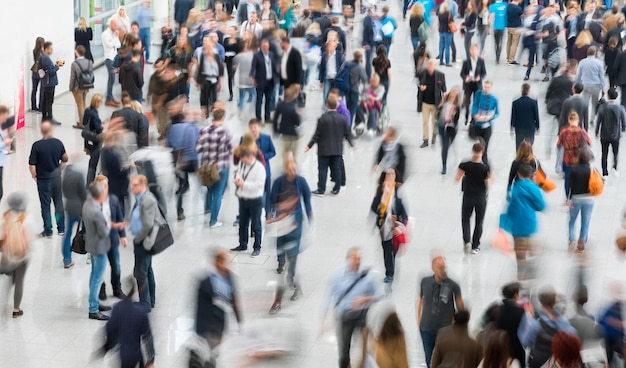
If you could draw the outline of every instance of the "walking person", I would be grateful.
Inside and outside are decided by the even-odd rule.
[[[221,88],[221,80],[223,73],[223,65],[215,51],[216,46],[213,42],[210,37],[204,37],[202,48],[198,48],[194,54],[193,62],[196,66],[196,73],[195,78],[197,87],[200,89],[200,104],[206,116],[212,111],[212,107],[217,99],[217,95]]]
[[[93,31],[91,27],[89,27],[84,17],[80,17],[74,30],[75,48],[82,45],[85,49],[84,57],[89,60],[93,63],[94,59],[91,50],[91,42],[93,39]]]
[[[120,106],[120,102],[114,99],[113,94],[113,86],[115,82],[115,76],[117,67],[114,65],[114,61],[118,55],[118,49],[121,48],[121,44],[119,36],[118,23],[115,19],[109,20],[109,26],[101,35],[101,41],[104,52],[105,64],[108,74],[105,106],[118,107]]]
[[[515,132],[516,151],[519,149],[521,142],[526,141],[533,145],[535,135],[539,133],[540,122],[539,119],[538,104],[536,100],[528,96],[530,91],[530,85],[525,82],[522,86],[522,96],[514,101],[513,100],[511,116],[511,133]]]
[[[294,301],[302,296],[301,284],[296,280],[296,271],[297,259],[300,252],[300,245],[303,231],[304,211],[310,226],[312,224],[313,216],[311,202],[311,193],[307,180],[297,174],[297,165],[292,155],[287,153],[284,163],[285,174],[274,181],[270,196],[270,211],[268,215],[268,223],[279,221],[291,218],[293,229],[286,234],[278,236],[276,240],[278,264],[276,272],[281,275],[287,267],[286,284],[285,286],[285,278],[281,277],[276,289],[275,298],[269,313],[274,314],[281,310],[282,299],[287,287],[294,290],[289,300]]]
[[[254,54],[251,65],[249,78],[252,84],[256,89],[256,94],[255,113],[258,120],[262,120],[261,108],[265,98],[264,121],[271,121],[270,114],[272,97],[279,78],[278,69],[279,64],[273,52],[270,51],[269,39],[262,39],[259,51]]]
[[[77,129],[84,129],[83,123],[85,110],[87,106],[86,103],[87,96],[89,89],[93,88],[93,84],[85,84],[82,75],[93,75],[93,62],[85,57],[86,51],[84,46],[78,46],[75,51],[76,60],[72,63],[70,75],[69,89],[72,93],[76,104],[79,120],[73,127]]]
[[[519,5],[521,0],[514,0],[508,4],[506,10],[506,29],[507,33],[506,56],[508,65],[519,65],[519,63],[515,60],[516,56],[522,29],[522,20],[523,10]]]
[[[476,126],[476,132],[477,136],[482,138],[484,143],[484,150],[482,157],[484,163],[488,165],[488,160],[487,153],[490,140],[492,133],[492,127],[494,120],[499,116],[498,99],[491,93],[492,85],[492,81],[485,81],[482,90],[480,90],[475,93],[472,108],[472,114],[474,123]]]
[[[6,166],[8,160],[7,156],[12,144],[16,138],[4,138],[0,131],[0,199],[2,199],[4,191],[3,182],[4,166]],[[8,107],[4,105],[0,105],[0,126],[5,123],[10,119],[9,115],[10,111]]]
[[[485,63],[483,58],[479,56],[478,48],[478,44],[472,44],[469,48],[469,57],[463,62],[460,75],[463,81],[463,106],[465,110],[465,125],[467,125],[469,121],[470,110],[470,105],[472,101],[472,96],[475,96],[476,92],[482,89],[483,81],[487,73]]]
[[[616,88],[610,88],[607,94],[608,98],[608,102],[599,108],[597,116],[597,123],[595,131],[596,138],[600,137],[602,152],[602,156],[601,160],[602,166],[602,174],[604,177],[608,176],[608,154],[609,146],[611,146],[613,154],[613,170],[617,175],[617,168],[619,148],[619,142],[623,132],[626,130],[626,109],[616,101],[618,94]]]
[[[441,174],[444,175],[447,173],[447,165],[448,151],[456,136],[460,111],[460,102],[459,89],[458,87],[454,87],[445,95],[438,119],[438,128],[442,143],[441,151],[442,163],[442,169]]]
[[[483,222],[485,214],[487,202],[487,195],[492,175],[489,165],[483,161],[484,146],[480,143],[475,143],[472,148],[472,156],[471,160],[460,163],[455,179],[457,181],[462,180],[462,184],[463,198],[461,211],[464,249],[466,253],[478,254],[480,251],[480,240],[483,230]],[[473,236],[470,238],[470,218],[473,212],[475,212],[475,225]]]
[[[419,88],[418,99],[418,105],[421,105],[423,137],[423,142],[419,148],[428,147],[431,136],[429,133],[429,119],[431,122],[430,127],[432,134],[431,144],[435,144],[437,132],[437,108],[441,103],[444,94],[447,90],[446,86],[445,75],[436,69],[436,59],[429,59],[427,67],[418,73]]]
[[[583,93],[583,97],[586,101],[588,107],[590,102],[592,111],[590,116],[595,117],[597,113],[597,108],[600,97],[604,95],[606,85],[605,76],[605,71],[604,62],[596,57],[597,51],[596,47],[592,46],[587,50],[587,57],[579,62],[577,73],[575,80],[576,83],[580,83],[584,86]],[[588,120],[593,121],[592,117]]]
[[[55,212],[55,217],[58,233],[61,237],[65,232],[65,222],[63,204],[61,170],[68,160],[68,156],[62,142],[53,136],[53,130],[51,122],[46,119],[41,123],[40,128],[42,139],[37,141],[32,145],[29,160],[29,168],[31,176],[36,182],[38,190],[44,229],[40,236],[47,238],[52,238],[52,221],[50,213],[50,202],[54,200]]]
[[[489,24],[493,26],[493,32],[495,44],[495,48],[496,64],[500,64],[500,59],[502,48],[502,41],[507,23],[507,14],[508,4],[502,0],[497,0],[488,7],[489,15]]]
[[[568,118],[569,125],[560,131],[556,145],[558,149],[562,149],[563,153],[562,168],[564,177],[565,195],[568,200],[570,197],[570,191],[569,176],[571,168],[577,163],[578,155],[579,152],[584,145],[591,145],[592,143],[590,138],[585,130],[579,127],[579,115],[574,111],[570,111]]]
[[[382,367],[409,368],[408,355],[406,344],[405,332],[395,307],[391,300],[383,300],[373,305],[368,312],[366,322],[366,336],[363,336],[363,358],[360,367]]]
[[[439,65],[444,65],[444,59],[446,66],[453,66],[450,62],[450,50],[453,37],[453,34],[449,26],[449,22],[454,22],[453,14],[449,10],[449,1],[445,1],[440,5],[437,17],[439,21]]]
[[[84,140],[84,146],[85,152],[89,154],[90,158],[87,172],[86,185],[89,185],[95,177],[97,168],[100,158],[100,151],[102,144],[102,138],[100,135],[103,131],[103,126],[99,115],[98,110],[102,105],[104,101],[104,95],[97,93],[92,96],[89,107],[85,110],[81,124],[84,126],[88,126],[89,131],[94,132],[96,136],[96,140],[94,141]]]
[[[469,335],[468,326],[470,315],[468,310],[460,309],[454,313],[452,325],[441,328],[437,335],[436,341],[431,363],[433,368],[439,368],[448,367],[453,365],[460,368],[473,368],[479,365],[483,356],[483,347],[481,343],[477,341]]]
[[[384,133],[381,144],[377,152],[375,163],[373,170],[376,174],[386,173],[390,169],[395,169],[396,183],[404,183],[406,178],[406,157],[404,145],[400,143],[398,133],[396,127],[389,127]]]
[[[64,60],[58,60],[54,63],[50,56],[53,52],[53,43],[48,41],[44,43],[44,48],[40,60],[40,65],[45,74],[42,80],[43,91],[42,114],[42,121],[47,118],[53,125],[60,125],[61,123],[53,119],[53,106],[55,94],[55,88],[58,84],[57,70],[64,65]]]
[[[320,87],[323,91],[323,101],[325,102],[331,89],[335,88],[335,79],[340,69],[344,64],[344,53],[336,49],[338,44],[336,41],[326,42],[324,53],[322,53],[319,65],[319,79]]]
[[[143,96],[142,88],[144,84],[143,74],[139,63],[142,56],[142,52],[138,50],[132,50],[130,61],[125,62],[119,69],[119,82],[123,93],[127,92],[131,99],[136,101],[141,104],[143,100],[142,94]]]
[[[151,36],[151,22],[155,19],[153,11],[151,7],[151,0],[143,0],[142,5],[136,8],[135,20],[139,28],[139,36],[141,43],[145,49],[145,61],[149,64],[153,64],[150,60]]]
[[[426,39],[421,39],[419,30],[421,26],[425,21],[424,6],[418,2],[412,6],[409,20],[411,40],[414,52],[416,50],[421,42],[426,42]],[[428,31],[427,23],[425,26]]]
[[[399,236],[405,232],[408,221],[408,216],[402,200],[402,196],[398,194],[399,186],[397,180],[397,175],[395,169],[391,168],[383,172],[380,177],[377,191],[370,207],[371,211],[376,215],[376,219],[375,223],[379,230],[381,238],[382,244],[385,268],[385,274],[384,283],[392,283],[394,278],[395,270],[395,259],[399,249],[398,244],[394,244],[394,237]]]
[[[464,46],[466,54],[466,61],[471,58],[471,45],[473,45],[472,40],[476,32],[478,23],[478,16],[476,8],[474,1],[468,1],[466,10],[465,11],[464,22],[463,26],[464,32],[461,34],[464,38]],[[478,53],[475,54],[478,55]]]
[[[31,100],[31,110],[34,111],[42,112],[43,102],[43,82],[38,73],[41,68],[41,57],[43,53],[45,41],[44,37],[37,37],[33,51],[32,49],[34,63],[31,68],[31,79],[32,83]],[[40,91],[38,92],[38,86]],[[41,88],[39,86],[41,83]]]
[[[589,226],[594,204],[594,199],[589,190],[589,178],[592,170],[589,164],[590,158],[588,151],[584,149],[579,150],[576,164],[572,166],[569,172],[567,192],[569,193],[567,204],[569,208],[569,239],[568,243],[571,250],[575,247],[576,252],[580,253],[584,252],[588,237]],[[575,235],[575,226],[579,213],[581,217],[581,224],[578,239]]]
[[[87,192],[83,175],[75,166],[79,158],[79,153],[75,153],[69,158],[67,166],[63,169],[62,180],[62,190],[65,197],[64,204],[66,215],[66,233],[64,234],[62,251],[64,268],[68,269],[75,265],[72,259],[71,244],[74,231],[74,224],[80,228],[81,213],[82,207],[87,198]]]
[[[557,135],[560,134],[561,130],[569,125],[569,116],[572,111],[576,111],[578,118],[578,126],[588,132],[589,126],[588,102],[582,95],[584,88],[581,83],[574,83],[572,86],[569,97],[564,100],[561,106],[559,118],[558,130]]]
[[[379,77],[380,83],[384,88],[384,92],[383,97],[377,96],[383,104],[386,104],[387,98],[389,91],[391,75],[391,65],[390,61],[387,56],[388,52],[385,45],[379,45],[376,51],[376,56],[372,61],[372,65],[376,74]]]
[[[285,89],[284,96],[284,100],[278,102],[274,115],[273,122],[273,129],[275,138],[278,134],[283,142],[283,153],[290,152],[293,154],[295,160],[298,150],[299,130],[301,123],[301,117],[296,106],[296,100],[299,90],[298,86],[293,85]]]
[[[477,12],[478,14],[478,22],[477,27],[480,44],[480,56],[484,58],[484,50],[487,37],[490,32],[490,21],[489,4],[489,0],[478,0]]]

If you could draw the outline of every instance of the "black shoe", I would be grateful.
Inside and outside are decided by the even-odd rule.
[[[339,189],[333,189],[331,192],[331,194],[336,195],[338,195],[340,191]]]
[[[89,313],[89,319],[99,320],[101,321],[105,321],[109,319],[109,316],[106,315],[101,313],[102,312],[96,312],[94,313]]]
[[[116,289],[113,291],[113,295],[119,299],[125,299],[127,297],[125,293],[121,290],[123,289]]]
[[[541,73],[546,73],[546,66],[544,65],[541,70]]]
[[[232,251],[240,252],[241,251],[245,251],[247,250],[247,246],[240,245],[236,247],[229,249]]]
[[[99,305],[99,308],[98,308],[100,312],[109,311],[113,308],[110,306],[103,305]]]
[[[446,168],[443,168],[441,172],[442,175],[446,175],[447,171]]]
[[[46,233],[45,231],[38,234],[39,237],[44,238],[51,239],[52,237],[52,233]]]
[[[147,60],[146,63],[149,64],[153,64],[154,62]]]
[[[318,189],[318,190],[313,191],[312,194],[318,196],[324,196],[324,191],[322,191]]]
[[[17,312],[13,311],[12,314],[12,318],[17,318],[23,315],[24,314],[23,310],[19,309]]]
[[[231,102],[233,100],[233,96],[232,95],[230,96],[228,101]]]
[[[284,264],[279,264],[276,270],[277,274],[282,274],[284,271]]]
[[[53,125],[61,125],[62,123],[54,119],[52,119],[51,122]]]
[[[526,81],[530,80],[529,79],[529,76],[527,75],[526,75],[523,80]]]
[[[549,77],[547,75],[546,78],[545,76],[543,80],[542,78],[542,82],[548,82],[549,81]]]
[[[186,220],[184,219],[186,218],[185,215],[183,213],[181,213],[177,215],[177,220],[180,221]]]
[[[103,301],[107,299],[106,289],[105,284],[102,284],[101,288],[100,289],[99,296],[99,300]]]
[[[281,305],[280,301],[275,301],[272,305],[268,313],[272,315],[278,313],[281,309]]]
[[[429,146],[427,145],[429,145],[428,140],[424,140],[422,144],[421,143],[420,148],[424,148]]]

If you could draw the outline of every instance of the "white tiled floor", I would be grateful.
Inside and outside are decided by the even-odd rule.
[[[503,208],[509,165],[514,156],[514,141],[509,134],[510,101],[518,96],[524,71],[521,67],[495,66],[491,52],[487,56],[488,78],[494,80],[494,94],[500,99],[500,115],[495,125],[489,154],[497,178],[490,194],[481,255],[469,256],[463,255],[460,222],[461,186],[453,181],[453,169],[461,159],[469,155],[471,143],[463,126],[453,147],[447,176],[440,176],[440,143],[421,150],[421,117],[416,113],[415,90],[406,25],[401,26],[391,50],[393,77],[389,100],[393,125],[399,128],[408,153],[410,177],[404,187],[412,224],[413,239],[406,256],[398,260],[398,270],[392,295],[406,329],[411,366],[423,366],[423,353],[416,329],[414,308],[418,278],[430,272],[430,254],[435,250],[444,251],[448,258],[450,276],[460,283],[466,303],[474,310],[473,321],[486,306],[498,297],[500,285],[515,278],[514,260],[488,248],[488,243],[497,227],[498,215]],[[7,299],[8,279],[0,276],[0,367],[100,367],[104,363],[92,357],[103,323],[86,319],[89,269],[84,256],[75,256],[77,266],[67,271],[62,266],[59,236],[36,242],[27,274],[22,318],[10,319],[11,293]],[[364,262],[380,270],[383,266],[381,248],[368,213],[375,180],[370,167],[380,139],[367,137],[358,140],[354,151],[346,150],[347,187],[336,197],[314,198],[315,227],[309,246],[299,259],[298,269],[305,296],[296,302],[285,301],[280,316],[292,318],[302,333],[301,348],[297,354],[255,366],[280,367],[331,367],[336,365],[337,353],[334,338],[329,331],[319,336],[321,302],[325,294],[328,275],[344,263],[345,249],[356,244],[363,248]],[[204,192],[195,180],[186,199],[186,222],[171,221],[176,235],[176,246],[154,259],[157,288],[157,306],[150,316],[155,337],[158,367],[182,367],[186,358],[181,347],[193,327],[195,280],[206,264],[208,247],[214,246],[229,248],[237,244],[237,228],[230,226],[236,215],[236,200],[231,189],[226,192],[220,217],[226,226],[212,231],[205,226],[202,211]],[[622,260],[614,253],[614,236],[621,217],[625,197],[623,177],[610,177],[602,196],[597,199],[591,223],[587,272],[590,289],[590,309],[595,312],[605,302],[606,285],[613,280],[623,280],[626,272]],[[540,272],[543,280],[556,286],[559,292],[570,295],[574,284],[573,260],[566,250],[567,216],[560,179],[553,173],[554,158],[545,155],[549,118],[544,114],[543,128],[535,143],[536,150],[550,176],[560,184],[556,191],[546,195],[549,207],[540,217],[539,239],[544,249]],[[239,276],[243,299],[244,317],[249,326],[266,317],[272,301],[276,276],[275,248],[270,239],[263,242],[262,256],[253,260],[244,254],[234,257],[232,267]],[[28,191],[30,199],[29,209],[40,222],[36,188],[28,173],[27,160],[31,144],[38,138],[39,115],[29,113],[26,127],[17,133],[18,153],[11,155],[4,172],[5,193],[18,189]],[[83,146],[79,131],[70,127],[77,119],[72,95],[58,96],[54,108],[55,116],[64,124],[55,131],[69,150],[79,150]],[[311,135],[322,107],[321,92],[310,92],[305,112],[302,148]],[[300,171],[314,189],[317,178],[315,154],[299,153]],[[132,249],[121,249],[122,276],[132,275]],[[545,87],[536,71],[531,82],[533,95],[539,97],[542,112]],[[460,84],[459,65],[444,69],[450,87]],[[227,124],[237,137],[246,128],[246,122],[230,119]],[[103,92],[107,73],[101,68],[97,73],[97,91]],[[274,176],[280,172],[280,157],[272,161]],[[173,189],[168,187],[170,212],[174,212]],[[456,39],[460,61],[463,55],[462,40]],[[109,117],[112,110],[104,107],[100,116]],[[198,94],[193,91],[191,104],[198,104]],[[235,366],[225,353],[225,367]],[[594,140],[594,150],[599,158],[599,142]],[[228,104],[230,111],[235,111],[235,102]],[[487,47],[492,50],[493,41],[490,37]]]

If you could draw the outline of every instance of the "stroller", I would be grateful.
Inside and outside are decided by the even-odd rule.
[[[357,110],[353,127],[353,136],[357,138],[364,134],[366,130],[374,131],[379,137],[389,125],[390,119],[390,114],[386,102],[378,99],[371,89],[368,88],[363,91],[360,98],[359,106]]]

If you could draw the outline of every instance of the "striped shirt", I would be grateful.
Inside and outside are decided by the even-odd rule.
[[[232,138],[230,133],[226,128],[221,125],[211,125],[201,129],[196,145],[196,151],[200,156],[200,166],[207,164],[216,162],[219,170],[221,170],[229,168],[230,160],[233,151]]]

